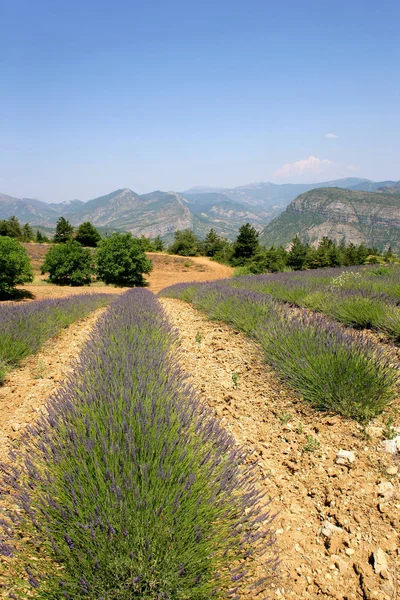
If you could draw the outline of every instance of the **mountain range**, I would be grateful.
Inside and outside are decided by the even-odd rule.
[[[269,236],[268,224],[281,214],[290,203],[300,195],[318,188],[338,188],[354,191],[374,192],[381,188],[385,188],[385,194],[397,196],[399,182],[391,181],[375,182],[367,179],[347,178],[328,182],[308,184],[275,184],[268,182],[259,182],[233,188],[197,187],[182,192],[164,191],[157,190],[147,194],[138,194],[127,188],[117,190],[109,194],[84,202],[80,200],[73,200],[57,203],[48,203],[28,198],[17,198],[0,193],[0,220],[15,215],[23,222],[29,222],[32,226],[42,228],[47,231],[53,231],[59,217],[64,216],[75,226],[88,220],[101,229],[130,231],[135,235],[143,235],[154,238],[158,234],[168,243],[173,237],[173,233],[178,229],[191,228],[202,238],[212,226],[218,233],[234,240],[241,224],[249,222],[261,232],[266,228]]]

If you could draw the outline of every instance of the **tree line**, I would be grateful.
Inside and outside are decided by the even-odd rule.
[[[169,252],[186,256],[204,255],[212,259],[239,268],[240,272],[258,274],[266,272],[277,272],[287,270],[297,270],[370,264],[386,261],[395,260],[396,257],[390,247],[383,253],[376,248],[351,243],[347,244],[343,241],[338,244],[327,237],[323,237],[316,247],[302,242],[298,236],[293,239],[288,250],[281,246],[272,246],[268,248],[260,243],[258,231],[248,223],[240,227],[236,240],[232,242],[217,234],[214,229],[210,230],[203,241],[190,229],[175,232],[174,240],[168,249]]]

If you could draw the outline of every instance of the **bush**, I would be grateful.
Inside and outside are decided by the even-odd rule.
[[[33,281],[33,273],[28,255],[24,247],[16,240],[10,237],[0,236],[0,295],[12,293],[13,288],[17,285],[27,283]]]
[[[102,240],[99,244],[99,248],[97,252],[97,272],[99,279],[103,280],[106,284],[114,284],[122,286],[142,286],[146,284],[143,274],[149,273],[152,269],[152,261],[147,258],[142,248],[142,244],[141,240],[132,237],[131,233],[114,233],[113,235]]]
[[[5,481],[20,492],[15,498],[27,519],[20,524],[23,531],[36,530],[22,559],[37,598],[56,598],[124,600],[205,600],[211,598],[234,598],[237,584],[248,570],[251,577],[255,554],[262,554],[273,539],[268,527],[271,519],[254,484],[254,467],[247,464],[248,458],[199,401],[194,391],[188,387],[171,353],[175,335],[155,297],[146,290],[132,290],[117,299],[99,322],[69,380],[52,400],[49,415],[43,418],[25,451],[22,475],[10,467]],[[274,562],[265,564],[265,575],[271,575]],[[11,593],[18,591],[18,582],[14,579]]]
[[[49,272],[49,282],[61,285],[69,285],[78,286],[91,283],[92,274],[94,273],[93,260],[90,250],[83,248],[76,240],[68,241],[62,244],[52,246],[47,253],[44,262],[41,267],[42,274]]]

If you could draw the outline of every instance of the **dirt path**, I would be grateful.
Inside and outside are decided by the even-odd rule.
[[[213,407],[216,415],[240,443],[244,443],[252,453],[260,468],[260,480],[274,499],[274,508],[281,511],[275,524],[282,561],[283,582],[275,592],[276,598],[317,598],[394,600],[396,596],[397,578],[400,563],[398,534],[400,523],[397,468],[391,456],[380,451],[380,443],[383,438],[383,428],[378,422],[369,428],[367,437],[358,425],[336,416],[330,416],[315,412],[280,383],[273,371],[263,363],[260,349],[249,339],[225,325],[212,323],[188,305],[178,300],[160,299],[171,321],[179,330],[180,339],[179,348],[182,365],[207,403]],[[372,553],[380,547],[388,569],[378,576],[371,562]],[[356,461],[349,467],[336,464],[336,456],[339,449],[354,451]],[[330,523],[321,532],[321,526],[326,522]]]
[[[10,449],[18,446],[18,441],[26,426],[34,421],[53,392],[71,369],[71,362],[79,353],[91,330],[106,308],[100,308],[83,319],[76,322],[60,332],[56,337],[46,342],[37,354],[27,358],[19,368],[9,373],[6,377],[4,385],[0,389],[0,460],[5,460]]]

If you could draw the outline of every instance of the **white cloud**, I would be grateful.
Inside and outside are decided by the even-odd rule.
[[[326,168],[334,166],[335,163],[327,159],[320,159],[314,156],[309,156],[309,157],[292,163],[288,163],[284,165],[276,171],[275,176],[281,178],[285,178],[293,176],[301,176],[308,173],[315,174],[322,173]]]
[[[325,136],[325,138],[332,139],[340,138],[338,137],[340,136],[334,133],[326,133]]]

